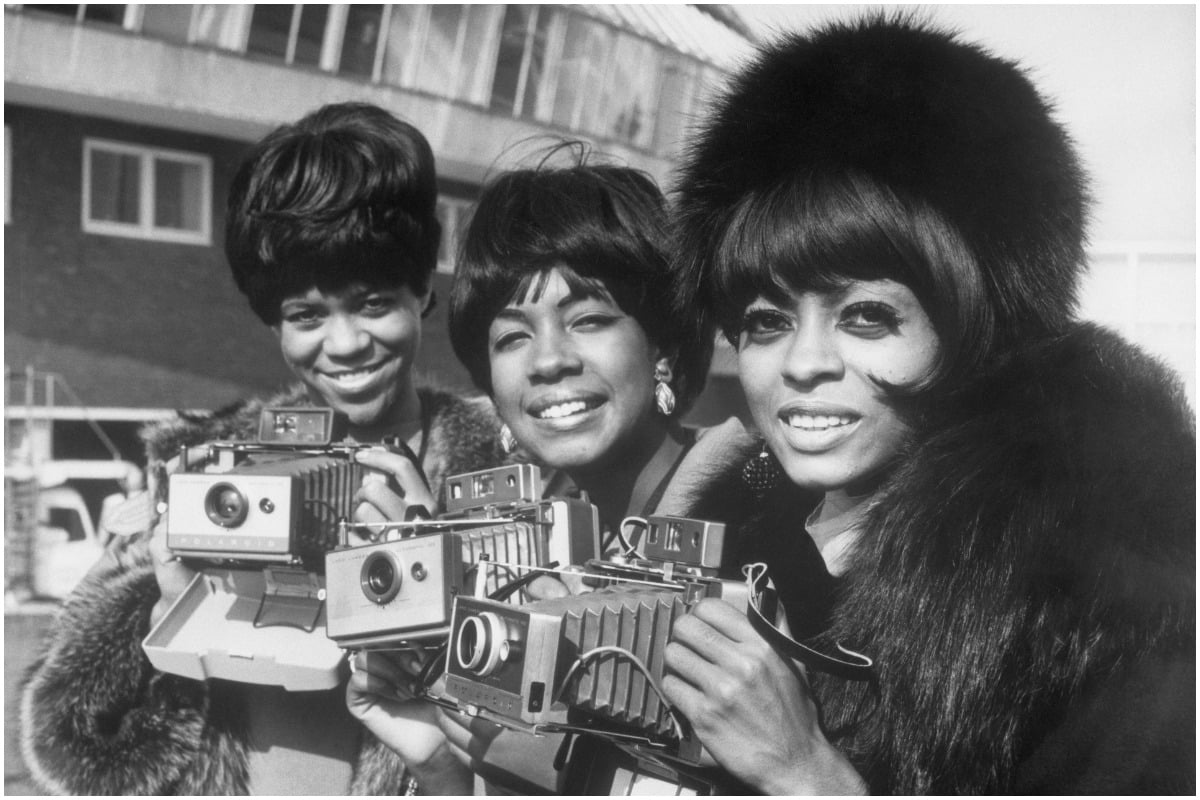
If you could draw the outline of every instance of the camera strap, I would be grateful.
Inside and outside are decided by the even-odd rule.
[[[873,679],[873,662],[871,658],[845,648],[840,644],[836,645],[841,654],[837,656],[824,653],[795,640],[777,628],[773,621],[767,619],[763,612],[764,595],[775,592],[764,563],[754,563],[742,567],[750,592],[748,607],[748,617],[754,629],[776,648],[782,655],[799,661],[809,668],[849,680],[864,681]]]

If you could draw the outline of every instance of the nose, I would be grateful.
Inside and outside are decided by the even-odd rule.
[[[834,331],[825,327],[821,318],[817,317],[802,321],[793,337],[785,357],[782,372],[786,381],[793,384],[806,386],[841,377],[844,371],[844,362],[838,349]]]
[[[323,345],[326,354],[335,358],[348,358],[357,355],[369,347],[370,341],[370,335],[356,320],[353,316],[335,314],[329,318],[326,327]]]
[[[549,380],[577,371],[581,364],[579,355],[569,336],[560,331],[549,330],[540,332],[534,337],[529,369],[531,376],[536,379]]]

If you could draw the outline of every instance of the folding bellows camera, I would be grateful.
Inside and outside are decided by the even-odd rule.
[[[303,565],[319,568],[325,552],[336,546],[339,521],[351,518],[355,493],[361,486],[366,469],[354,460],[355,451],[378,445],[334,443],[334,411],[326,408],[267,408],[261,412],[257,442],[215,442],[208,444],[210,466],[203,472],[190,472],[186,463],[169,478],[169,503],[167,513],[167,546],[179,556],[219,561],[245,561]]]
[[[435,520],[394,527],[394,537],[377,543],[338,548],[325,555],[328,596],[327,634],[345,648],[386,648],[403,641],[441,638],[448,634],[454,598],[478,583],[491,595],[514,583],[537,567],[583,563],[600,553],[598,512],[594,505],[580,498],[541,499],[541,477],[538,467],[522,463],[450,477],[445,484],[445,512]],[[514,592],[511,602],[520,602],[522,595]]]
[[[676,620],[703,597],[718,597],[744,612],[751,600],[748,582],[714,578],[721,556],[725,526],[718,523],[675,517],[649,517],[644,557],[625,564],[594,561],[588,564],[590,575],[605,585],[589,593],[514,606],[477,597],[463,596],[456,598],[446,672],[445,695],[460,708],[507,726],[530,730],[583,730],[619,741],[641,742],[691,764],[699,761],[700,747],[686,725],[667,704],[659,688],[663,673],[664,650]],[[774,594],[760,599],[765,613],[773,615]]]

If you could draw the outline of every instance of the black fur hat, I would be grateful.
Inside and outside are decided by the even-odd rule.
[[[1069,137],[1021,68],[910,15],[878,13],[857,21],[828,24],[808,34],[791,34],[763,48],[748,67],[738,74],[685,153],[679,178],[679,253],[684,303],[706,306],[705,281],[738,204],[747,197],[849,174],[866,177],[907,203],[925,204],[950,225],[977,260],[999,339],[1012,343],[1060,330],[1074,317],[1077,279],[1084,262],[1085,225],[1089,201],[1085,175]]]

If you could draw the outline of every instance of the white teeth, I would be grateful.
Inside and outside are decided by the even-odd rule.
[[[541,419],[553,419],[565,417],[574,414],[580,413],[586,410],[588,406],[585,402],[581,401],[571,401],[550,406],[537,414],[536,416]]]
[[[347,372],[332,374],[327,373],[328,377],[340,382],[352,382],[360,379],[374,372],[375,368],[369,368]]]
[[[790,426],[807,430],[823,430],[848,425],[853,421],[851,417],[831,415],[814,415],[794,413],[787,416],[787,421]]]

